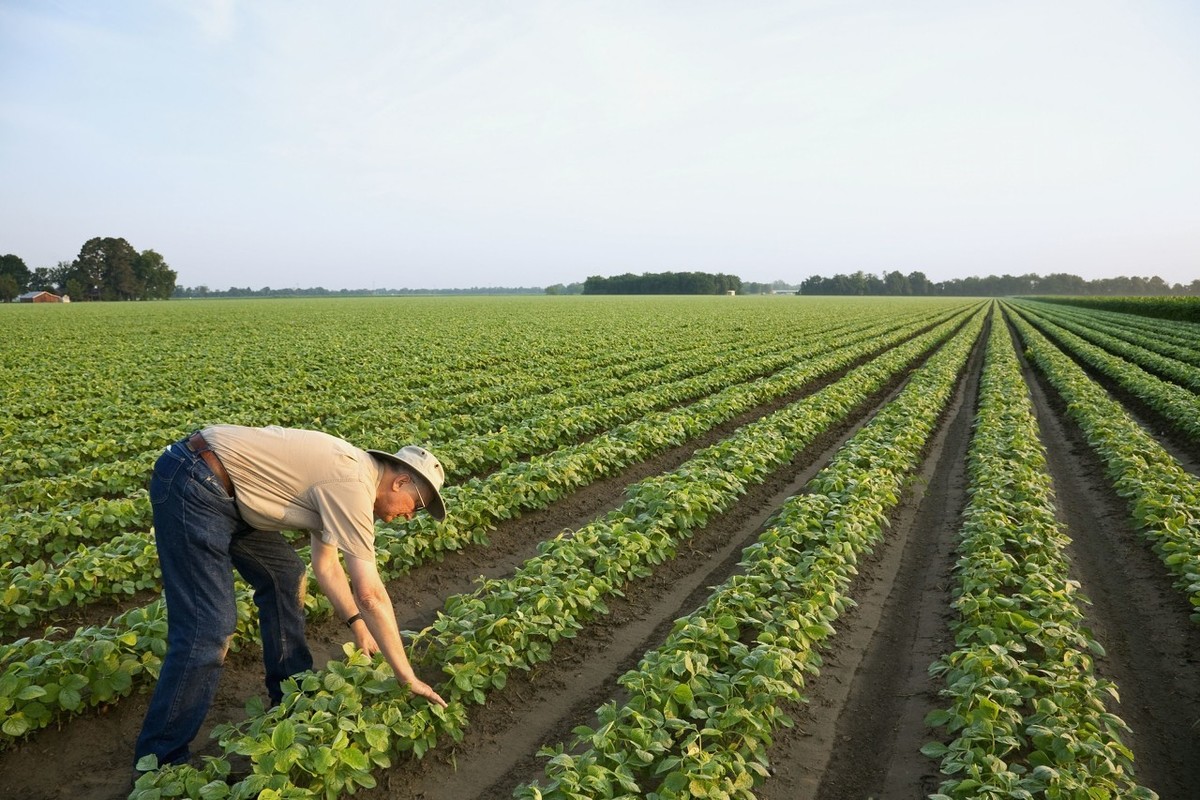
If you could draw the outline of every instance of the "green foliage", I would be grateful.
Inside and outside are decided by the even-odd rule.
[[[1160,376],[1193,392],[1200,391],[1200,367],[1186,362],[1191,359],[1200,360],[1200,353],[1193,348],[1171,347],[1170,350],[1184,358],[1164,356],[1157,352],[1162,346],[1157,336],[1149,333],[1143,334],[1114,326],[1106,326],[1085,315],[1058,312],[1056,308],[1043,304],[1035,306],[1021,303],[1013,303],[1019,307],[1030,309],[1040,319],[1046,319],[1109,353],[1156,375]]]
[[[1200,622],[1200,520],[1195,513],[1200,504],[1200,481],[1186,470],[1144,429],[1073,361],[1017,314],[1011,320],[1025,342],[1030,359],[1062,397],[1067,407],[1067,414],[1079,424],[1090,445],[1105,464],[1107,476],[1117,494],[1125,499],[1134,525],[1146,537],[1169,571],[1176,576],[1176,586],[1185,592],[1193,610],[1193,619]]]
[[[444,673],[445,712],[399,691],[386,665],[347,648],[347,661],[293,678],[278,709],[249,708],[246,721],[215,731],[225,755],[196,766],[164,768],[140,779],[133,797],[340,797],[374,785],[374,771],[465,735],[466,709],[505,689],[513,669],[530,670],[606,609],[611,598],[673,556],[689,536],[825,430],[936,350],[899,396],[853,438],[743,555],[742,568],[621,680],[627,700],[605,704],[571,742],[547,749],[547,786],[524,786],[521,796],[749,797],[767,773],[766,750],[786,718],[781,704],[799,699],[846,607],[855,566],[880,538],[958,377],[982,319],[958,303],[914,303],[898,318],[891,303],[789,300],[555,300],[403,301],[408,327],[394,325],[399,301],[280,303],[143,304],[136,320],[93,305],[61,315],[9,315],[15,358],[0,366],[3,487],[0,497],[0,625],[9,631],[52,618],[59,609],[156,585],[144,481],[160,447],[210,420],[317,427],[372,448],[417,440],[444,456],[452,517],[439,525],[424,517],[377,531],[382,573],[389,579],[448,552],[483,542],[497,522],[548,505],[586,485],[779,398],[811,393],[699,452],[678,468],[630,486],[626,502],[601,520],[541,544],[537,555],[509,577],[448,600],[435,625],[412,642],[413,660]],[[972,457],[972,490],[959,569],[957,649],[935,665],[949,704],[928,719],[947,736],[924,749],[947,773],[942,796],[1079,796],[1083,790],[1152,798],[1133,781],[1121,720],[1104,707],[1115,687],[1092,673],[1099,645],[1080,624],[1076,588],[1067,578],[1041,456],[1024,391],[995,325]],[[72,715],[109,705],[156,676],[166,644],[163,606],[157,601],[101,625],[0,644],[0,742],[12,742]],[[1013,317],[1033,361],[1050,379],[1104,460],[1133,517],[1200,610],[1200,486],[1068,358],[1021,317]],[[1186,329],[1172,323],[1116,324],[1099,312],[1060,312],[1022,301],[1020,308],[1073,351],[1128,376],[1133,362],[1183,384],[1198,358]],[[69,384],[40,379],[30,355],[46,348],[72,370]],[[235,647],[255,641],[252,603],[241,587]],[[233,753],[249,758],[253,772],[239,783],[226,783]],[[324,597],[310,591],[311,617],[330,613]],[[318,320],[311,333],[288,323],[298,314]],[[194,354],[195,341],[209,342],[205,359]]]
[[[497,522],[549,504],[584,485],[695,436],[731,418],[907,340],[917,332],[960,312],[951,304],[913,306],[900,318],[883,306],[850,319],[837,304],[807,322],[735,313],[719,337],[700,341],[685,320],[678,341],[665,341],[661,352],[644,353],[630,330],[630,347],[595,353],[612,336],[611,305],[598,314],[596,340],[549,329],[544,346],[558,361],[530,360],[527,370],[496,377],[493,356],[445,352],[440,382],[432,389],[427,375],[398,378],[390,392],[415,392],[400,420],[392,406],[380,407],[376,395],[349,397],[362,381],[351,361],[338,376],[289,369],[292,359],[278,359],[269,348],[255,349],[252,357],[272,359],[274,380],[297,379],[317,389],[318,402],[301,390],[290,405],[262,392],[212,394],[215,401],[247,404],[239,413],[226,404],[191,412],[196,424],[167,428],[159,375],[121,381],[129,411],[163,427],[143,430],[109,413],[88,413],[74,388],[68,400],[48,386],[34,391],[28,380],[10,382],[9,420],[0,422],[14,446],[4,453],[10,475],[25,474],[4,488],[36,501],[39,486],[64,492],[63,506],[48,500],[42,511],[16,510],[0,521],[0,568],[9,585],[0,623],[11,630],[45,618],[58,608],[121,595],[156,585],[156,565],[143,482],[160,447],[208,417],[246,423],[323,424],[326,429],[369,446],[391,447],[397,439],[424,441],[441,454],[458,483],[446,489],[453,517],[440,525],[426,518],[378,531],[381,571],[392,578],[442,553],[482,542]],[[156,675],[165,646],[160,601],[68,636],[53,628],[43,637],[0,646],[0,663],[20,674],[8,702],[38,704],[19,737],[58,718],[113,700]],[[62,702],[16,697],[27,685],[56,686],[88,674],[87,649],[111,644],[132,680],[97,684],[102,691]],[[70,402],[77,437],[62,441],[25,422]],[[680,477],[693,507],[674,511],[676,524],[701,524],[709,502]],[[251,601],[240,588],[236,648],[255,639]],[[166,383],[179,402],[193,402],[192,360]],[[179,307],[149,306],[140,325],[163,326],[178,319]],[[112,331],[123,317],[101,305],[75,309]],[[100,483],[126,495],[80,502],[71,497]],[[316,589],[309,592],[308,613],[315,618],[329,613],[328,603]],[[229,304],[203,310],[201,318],[218,329],[243,315],[213,321]],[[624,315],[643,328],[651,322],[632,303]],[[265,311],[281,305],[259,304],[264,309],[263,335],[280,324]],[[252,354],[234,349],[228,358],[247,367]],[[742,481],[763,468],[749,463],[737,469]],[[665,337],[681,323],[677,314],[671,325],[648,331]],[[563,324],[579,327],[578,309],[562,317]],[[283,416],[257,417],[272,402]],[[703,309],[707,330],[712,324],[715,305]],[[521,335],[511,347],[527,351],[530,341]],[[148,351],[125,347],[126,357],[139,358]],[[657,501],[648,494],[640,501],[652,513]],[[220,384],[220,378],[201,368],[200,378]],[[327,349],[329,332],[310,344]],[[365,303],[353,307],[391,309],[387,304]],[[305,344],[289,329],[293,348]],[[657,320],[658,305],[644,307]],[[166,344],[151,353],[160,359]]]
[[[609,277],[590,276],[583,283],[582,294],[589,295],[703,295],[724,294],[729,291],[739,291],[743,282],[737,276],[720,273],[716,274],[700,272],[664,272],[660,273],[644,273],[640,276],[629,273]]]
[[[4,274],[0,274],[0,302],[10,302],[19,296],[22,292],[22,288],[16,279],[9,275]]]
[[[545,749],[547,783],[520,787],[515,796],[528,799],[627,794],[652,798],[753,798],[753,787],[768,776],[767,752],[775,729],[792,725],[781,704],[800,699],[806,675],[817,673],[821,662],[818,650],[836,632],[832,624],[853,602],[846,594],[860,558],[882,538],[889,511],[895,507],[951,395],[982,325],[981,312],[912,376],[905,390],[842,448],[831,464],[780,509],[771,527],[743,553],[742,571],[715,590],[703,607],[677,622],[665,643],[646,654],[636,668],[619,679],[630,699],[620,707],[611,702],[597,710],[598,727],[576,727],[574,741]],[[785,432],[781,439],[799,445],[808,439]],[[794,413],[814,413],[814,407],[800,401]],[[820,393],[854,391],[838,383]]]
[[[1111,380],[1159,414],[1181,433],[1195,443],[1200,444],[1200,398],[1193,391],[1157,377],[1119,355],[1115,355],[1086,341],[1065,328],[1038,315],[1027,305],[1016,305],[1018,312],[1080,361]],[[1177,373],[1190,372],[1185,365],[1179,364]]]
[[[0,301],[9,302],[27,289],[33,276],[21,257],[11,254],[0,256]]]
[[[170,269],[161,255],[150,249],[139,253],[124,238],[95,237],[84,243],[77,258],[58,277],[61,282],[60,288],[77,300],[129,300],[168,299],[174,290],[176,273]]]
[[[1065,553],[1068,540],[1055,517],[1051,482],[1032,407],[1007,329],[997,315],[991,333],[980,389],[978,414],[968,459],[970,501],[963,515],[954,606],[958,616],[952,627],[957,648],[930,667],[931,674],[941,678],[950,707],[932,712],[925,721],[954,737],[948,743],[932,742],[921,751],[941,763],[941,798],[1118,796],[1147,798],[1156,796],[1132,779],[1132,754],[1119,738],[1126,725],[1104,705],[1116,686],[1094,674],[1092,654],[1104,652],[1084,627]]]
[[[596,523],[543,544],[538,554],[508,579],[485,581],[476,592],[450,598],[431,629],[413,642],[412,658],[428,664],[439,663],[448,680],[438,691],[451,703],[448,711],[383,692],[351,713],[356,728],[386,727],[393,735],[389,752],[422,755],[442,739],[462,737],[467,705],[486,702],[489,692],[503,688],[512,669],[528,669],[548,659],[557,640],[572,637],[587,620],[607,612],[603,597],[618,593],[626,581],[648,574],[655,564],[673,556],[680,538],[735,501],[747,482],[758,481],[787,460],[821,430],[835,422],[960,327],[963,314],[857,368],[833,385],[743,428],[724,441],[700,451],[677,470],[630,487],[628,502]],[[370,682],[386,675],[385,665],[351,659],[344,668],[331,665],[328,672],[298,676],[279,708],[218,732],[225,751],[250,756],[255,772],[241,785],[302,790],[333,797],[344,785],[310,767],[314,751],[347,741],[343,714],[316,715],[313,706],[324,702],[329,672],[337,672],[347,683]],[[304,720],[303,752],[294,759],[277,759],[275,747],[258,744],[283,716],[295,723],[298,738]],[[946,398],[918,380],[905,395],[943,404]],[[673,702],[686,705],[698,702],[694,687],[681,688],[678,681],[669,691]],[[749,706],[741,718],[774,721],[768,707]],[[709,778],[720,784],[733,777],[723,762],[715,762]],[[892,420],[892,429],[916,431],[907,419]],[[980,314],[956,342],[978,333]],[[350,771],[343,781],[369,780],[365,766],[362,773]],[[632,785],[622,772],[608,788]],[[966,344],[952,349],[964,362]],[[752,654],[746,669],[760,671]],[[736,627],[736,623],[720,621],[718,627]]]
[[[1048,302],[1164,319],[1195,323],[1200,321],[1200,297],[1190,296],[1128,296],[1124,297],[1047,297],[1038,299]]]
[[[1106,335],[1108,341],[1118,340],[1194,367],[1200,366],[1200,337],[1195,325],[1113,312],[1081,309],[1028,301],[1014,302],[1009,305],[1030,307],[1042,316],[1049,316],[1054,322],[1069,321],[1078,324],[1070,330],[1084,337],[1097,333]],[[1105,340],[1091,339],[1095,343],[1099,344]],[[1138,350],[1130,350],[1130,354],[1137,355]]]

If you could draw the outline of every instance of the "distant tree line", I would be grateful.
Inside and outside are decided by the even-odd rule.
[[[7,302],[28,291],[45,291],[69,296],[76,301],[141,300],[170,298],[175,288],[176,272],[171,270],[161,255],[153,250],[138,251],[123,238],[97,237],[87,241],[74,261],[60,261],[56,267],[42,267],[30,270],[21,258],[11,254],[0,257],[0,298]]]
[[[1200,278],[1188,284],[1169,284],[1158,277],[1122,277],[1088,280],[1066,273],[1055,273],[1043,277],[1033,273],[1016,276],[1010,275],[959,278],[940,282],[930,282],[922,272],[913,272],[906,275],[896,271],[875,275],[859,271],[852,274],[838,274],[828,278],[815,275],[801,282],[800,293],[806,295],[1014,296],[1019,295],[1094,295],[1117,296],[1200,295]]]
[[[610,277],[590,276],[583,283],[555,284],[545,287],[474,287],[463,289],[354,289],[243,287],[215,290],[203,285],[192,287],[176,286],[176,274],[155,250],[136,251],[124,238],[96,237],[85,242],[74,262],[59,262],[56,267],[29,269],[21,258],[12,254],[0,256],[0,300],[7,302],[28,291],[45,291],[69,295],[76,301],[187,298],[407,295],[593,294],[723,294],[731,290],[743,294],[763,294],[778,291],[794,291],[806,295],[970,296],[1064,295],[1077,296],[1200,296],[1200,278],[1186,284],[1169,284],[1158,277],[1120,277],[1089,280],[1067,273],[1009,275],[959,278],[933,283],[921,272],[890,271],[877,275],[860,271],[828,277],[813,275],[796,286],[779,280],[770,284],[745,282],[735,275],[698,272],[627,273]]]
[[[664,272],[660,273],[644,273],[640,276],[630,273],[609,277],[591,276],[584,281],[582,293],[586,295],[666,294],[681,295],[691,294],[710,295],[742,290],[742,282],[739,277],[720,273],[714,274],[699,272]]]
[[[492,295],[541,294],[545,291],[539,287],[473,287],[465,289],[327,289],[323,287],[301,288],[278,288],[264,287],[257,289],[249,287],[233,287],[223,290],[214,290],[205,285],[193,287],[176,287],[171,297],[185,299],[209,298],[290,297],[400,296],[411,295]]]
[[[583,282],[578,282],[564,285],[560,283],[550,285],[545,288],[544,293],[548,295],[576,295],[583,294],[584,286]]]

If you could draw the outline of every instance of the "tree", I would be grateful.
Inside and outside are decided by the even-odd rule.
[[[22,291],[16,280],[10,274],[0,274],[0,301],[6,302],[12,302]]]
[[[908,278],[898,271],[895,270],[888,273],[884,276],[885,293],[889,295],[907,295],[911,294],[911,289]]]
[[[134,263],[133,270],[136,279],[140,285],[140,291],[138,295],[141,299],[169,299],[174,291],[177,273],[169,268],[162,256],[153,250],[149,249],[140,253]],[[269,293],[269,289],[265,288],[263,294]]]
[[[48,268],[46,271],[48,280],[55,291],[61,294],[72,294],[68,288],[68,282],[73,278],[73,266],[72,262],[66,261],[59,261],[56,267]]]
[[[33,270],[32,276],[28,284],[28,291],[39,291],[58,292],[58,289],[53,278],[51,268],[39,267]]]
[[[871,294],[870,290],[869,280],[875,276],[868,277],[861,269],[846,277],[846,289],[843,294],[858,295],[862,295]]]
[[[924,273],[919,271],[913,271],[907,276],[907,280],[911,294],[919,296],[930,295],[933,291],[933,286]]]
[[[32,274],[21,258],[11,253],[0,257],[0,276],[10,278],[17,288],[11,297],[15,297],[26,290],[32,278]],[[6,289],[10,288],[10,284],[5,284]]]
[[[734,275],[697,272],[665,272],[661,273],[648,273],[638,276],[628,273],[607,278],[600,276],[591,276],[583,283],[582,294],[723,294],[729,290],[738,291],[742,286],[741,279]]]
[[[133,271],[133,265],[138,256],[137,251],[123,238],[105,238],[95,237],[84,244],[73,265],[72,276],[83,287],[84,295],[81,299],[96,300],[132,299],[136,294],[136,283]]]
[[[1052,273],[1039,280],[1035,288],[1037,294],[1081,295],[1089,293],[1087,282],[1081,277],[1066,273]]]
[[[60,262],[59,268],[68,267],[59,278],[59,282],[68,293],[81,299],[104,300],[169,299],[174,291],[177,274],[170,269],[161,255],[151,249],[138,253],[129,242],[122,238],[96,237],[85,243],[75,261],[67,266]]]
[[[803,295],[817,295],[830,293],[826,285],[826,279],[819,275],[814,274],[808,278],[803,280],[800,286],[800,293]]]

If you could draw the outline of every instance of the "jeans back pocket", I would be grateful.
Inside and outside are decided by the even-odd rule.
[[[176,445],[172,445],[157,459],[151,478],[149,489],[150,498],[152,505],[158,505],[165,501],[170,494],[172,484],[180,470],[184,465],[184,460],[172,451]]]

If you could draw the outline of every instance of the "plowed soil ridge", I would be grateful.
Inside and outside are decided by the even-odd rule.
[[[1022,366],[1031,391],[1055,489],[1059,515],[1073,541],[1068,553],[1072,566],[1072,577],[1080,582],[1082,594],[1092,602],[1084,607],[1087,623],[1107,653],[1097,660],[1097,671],[1117,684],[1122,702],[1111,707],[1133,730],[1122,739],[1135,753],[1135,773],[1140,783],[1158,792],[1162,800],[1194,798],[1200,782],[1200,682],[1196,682],[1200,660],[1200,626],[1189,619],[1189,604],[1183,591],[1173,586],[1167,568],[1133,529],[1125,502],[1108,487],[1103,467],[1077,426],[1065,416],[1063,403],[1039,372],[1022,359]]]

